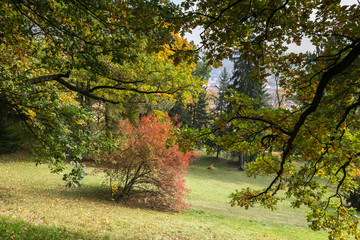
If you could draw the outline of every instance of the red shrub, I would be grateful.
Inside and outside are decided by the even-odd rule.
[[[118,150],[106,156],[107,167],[105,171],[112,181],[113,199],[118,200],[126,198],[148,206],[176,211],[181,211],[185,206],[183,199],[186,190],[184,185],[185,181],[183,176],[193,158],[194,154],[190,152],[186,154],[181,153],[177,144],[168,147],[168,143],[175,142],[175,137],[171,135],[172,131],[179,127],[172,124],[171,120],[167,115],[160,120],[151,114],[143,117],[133,125],[127,120],[123,120],[119,122],[120,132],[121,136],[118,143]]]

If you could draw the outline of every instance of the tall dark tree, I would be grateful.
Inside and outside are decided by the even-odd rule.
[[[3,154],[11,153],[17,150],[20,146],[19,142],[20,138],[19,137],[14,130],[14,126],[17,127],[21,124],[19,124],[20,120],[17,115],[13,114],[11,110],[8,105],[3,104],[0,100],[0,155]]]
[[[239,94],[243,94],[253,99],[254,107],[255,108],[263,107],[267,105],[266,100],[267,94],[265,88],[265,84],[262,82],[256,82],[252,77],[252,73],[255,66],[242,57],[242,55],[238,53],[234,53],[233,57],[231,59],[234,65],[233,73],[231,77],[229,86],[234,92]],[[246,154],[241,150],[237,151],[232,151],[232,155],[238,157],[239,165],[239,170],[243,171],[244,169],[245,162],[249,162],[255,160],[258,154],[256,153],[250,153]],[[228,112],[230,113],[237,106],[233,106],[233,104],[229,104],[228,107],[229,107]]]
[[[191,127],[195,128],[196,129],[200,129],[205,127],[208,126],[210,119],[207,97],[207,87],[203,87],[203,91],[199,94],[196,102],[194,103],[188,104],[187,108],[191,118]]]
[[[266,100],[267,94],[265,88],[265,82],[256,82],[252,76],[254,65],[247,60],[239,53],[235,53],[231,59],[234,64],[234,67],[230,82],[230,88],[234,90],[237,93],[242,93],[251,98],[255,100],[256,99],[259,101],[253,106],[255,107],[267,106]]]
[[[217,117],[218,116],[227,112],[229,105],[229,101],[228,103],[227,96],[229,95],[230,81],[230,76],[226,68],[224,68],[220,75],[219,80],[217,87],[217,96],[215,104],[214,113]]]
[[[213,109],[213,115],[216,120],[220,118],[223,114],[227,113],[229,106],[229,102],[227,98],[229,95],[230,80],[230,76],[226,68],[224,68],[220,75],[219,80],[217,87],[217,91],[215,103],[215,107]],[[216,148],[216,158],[218,159],[220,154],[223,149],[219,141],[221,140],[217,141],[214,146],[214,143],[208,142],[208,143],[211,147]],[[216,132],[216,136],[219,140],[222,137],[225,130],[225,128],[220,131]]]
[[[182,124],[183,126],[188,125],[186,126],[192,127],[192,120],[191,113],[188,108],[188,104],[187,104],[184,102],[181,94],[179,94],[176,99],[176,101],[173,106],[169,111],[169,116],[173,118],[173,117],[177,116],[179,121],[183,123]]]

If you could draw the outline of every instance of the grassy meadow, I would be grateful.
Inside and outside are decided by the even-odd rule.
[[[191,191],[186,199],[189,208],[180,213],[164,212],[125,206],[111,201],[109,186],[105,185],[104,180],[100,174],[92,173],[93,169],[89,169],[90,174],[85,178],[83,187],[76,189],[66,189],[60,175],[51,174],[46,165],[36,166],[29,156],[22,154],[0,156],[0,239],[302,239],[327,239],[326,232],[314,232],[308,228],[305,218],[304,209],[291,209],[288,199],[280,204],[277,211],[272,211],[257,207],[247,210],[237,207],[230,207],[228,197],[232,191],[245,187],[262,188],[271,180],[267,177],[248,178],[245,173],[236,171],[234,164],[228,160],[202,156],[200,160],[193,163],[190,171],[186,176],[187,186]],[[211,163],[215,166],[214,170],[206,169]]]

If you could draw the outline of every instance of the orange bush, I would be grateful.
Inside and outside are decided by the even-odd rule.
[[[186,206],[183,201],[186,190],[184,185],[185,181],[183,175],[187,170],[190,162],[192,161],[194,155],[191,151],[185,154],[180,151],[175,138],[171,134],[173,130],[179,127],[179,125],[175,126],[167,115],[159,119],[151,114],[143,117],[134,124],[131,124],[129,120],[122,120],[119,122],[120,134],[121,136],[118,142],[118,150],[112,153],[105,155],[105,160],[107,164],[105,170],[112,183],[112,192],[114,200],[118,200],[127,199],[127,202],[139,203],[145,206],[170,210],[175,211],[180,211]]]

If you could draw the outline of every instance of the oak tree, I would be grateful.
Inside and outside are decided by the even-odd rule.
[[[78,164],[84,154],[92,149],[109,148],[102,135],[89,129],[89,125],[95,118],[91,110],[95,102],[88,104],[90,99],[100,102],[118,104],[118,108],[124,110],[129,99],[139,99],[144,102],[155,102],[174,97],[180,91],[186,96],[197,92],[201,85],[199,80],[191,75],[194,63],[192,54],[182,51],[193,47],[175,34],[179,30],[179,26],[169,21],[169,16],[180,11],[174,3],[159,0],[143,1],[105,1],[70,0],[30,1],[6,0],[0,2],[0,101],[19,117],[37,139],[37,152],[47,155],[41,160],[50,164],[54,172],[61,172],[65,169],[64,160],[71,158],[79,171],[83,166]],[[79,176],[76,171],[64,176],[72,183],[79,184],[72,180]],[[105,105],[100,104],[100,110]]]
[[[201,1],[187,0],[182,5],[188,11],[183,16],[185,20],[184,29],[202,26],[202,44],[210,61],[216,63],[225,57],[230,56],[234,48],[242,54],[246,60],[254,65],[252,76],[257,82],[265,82],[270,75],[277,78],[286,98],[298,100],[289,108],[255,109],[251,99],[242,95],[233,96],[232,100],[236,108],[229,114],[218,121],[218,130],[230,123],[237,129],[222,138],[222,142],[231,141],[248,150],[261,152],[257,160],[248,166],[249,175],[267,174],[274,177],[266,188],[261,190],[247,189],[236,191],[232,196],[232,205],[239,205],[248,208],[257,203],[269,208],[275,208],[276,203],[282,199],[278,195],[279,191],[284,191],[287,197],[293,198],[292,207],[298,207],[303,204],[309,207],[307,218],[313,230],[326,229],[331,239],[343,239],[353,235],[360,238],[359,221],[355,211],[347,206],[343,196],[360,183],[353,176],[360,165],[358,108],[360,104],[359,92],[360,86],[359,76],[360,64],[360,6],[357,2],[352,5],[342,5],[341,1],[269,0],[254,1],[242,0],[231,0],[223,1],[211,0]],[[319,51],[311,56],[302,52],[297,53],[290,51],[289,46],[299,46],[306,40]],[[270,148],[276,149],[280,152],[277,156],[269,153]],[[247,141],[243,136],[251,136],[251,142]],[[212,133],[208,130],[203,132],[202,136]],[[192,135],[191,131],[186,131],[188,135]]]

